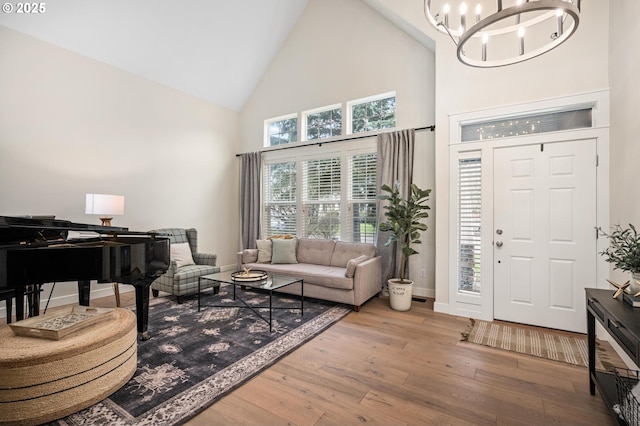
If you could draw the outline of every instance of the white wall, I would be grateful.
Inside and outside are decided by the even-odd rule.
[[[114,218],[113,225],[141,231],[159,227],[196,227],[199,231],[200,251],[218,253],[218,265],[235,264],[235,243],[238,239],[237,161],[234,156],[239,137],[239,114],[6,28],[0,26],[0,190],[0,215],[53,214],[58,218],[84,223],[100,224],[99,218],[84,214],[85,193],[125,194],[125,214]],[[64,296],[75,292],[75,285],[57,286],[53,297],[65,304]],[[106,295],[111,286],[101,285]],[[120,286],[124,291],[131,286]]]
[[[434,57],[433,53],[359,0],[311,0],[279,53],[251,97],[241,115],[242,151],[254,151],[263,149],[263,124],[266,119],[396,90],[397,96],[397,112],[398,128],[413,128],[434,124]],[[412,258],[411,271],[412,279],[416,280],[415,294],[433,296],[434,282],[434,228],[432,217],[422,247],[417,248],[420,253]],[[424,188],[434,188],[433,133],[428,131],[417,132],[416,150],[415,183]],[[425,268],[426,277],[420,277],[419,270]],[[317,150],[332,149],[329,144]],[[435,204],[433,198],[430,204],[433,210]],[[371,138],[370,143],[375,144],[375,138]]]
[[[375,4],[398,21],[433,38],[436,43],[436,179],[435,195],[438,208],[436,219],[436,309],[445,309],[449,301],[448,289],[449,285],[449,224],[449,115],[498,107],[525,103],[594,91],[608,88],[608,40],[609,2],[605,0],[583,1],[580,25],[575,35],[561,46],[542,56],[526,62],[502,68],[480,69],[465,66],[458,62],[455,47],[448,36],[438,32],[429,25],[424,16],[422,0],[409,1],[383,0],[365,0]]]
[[[636,19],[640,14],[640,2],[633,0],[614,0],[610,6],[610,46],[609,67],[611,94],[611,202],[610,216],[611,224],[620,224],[625,226],[630,222],[640,229],[640,206],[638,184],[640,149],[638,122],[640,115],[640,87],[637,82],[640,71],[640,53],[630,46],[640,39],[640,27]],[[612,272],[612,279],[622,283],[629,278],[627,273]]]

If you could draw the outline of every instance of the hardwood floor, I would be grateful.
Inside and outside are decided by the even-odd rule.
[[[414,302],[409,312],[391,311],[385,298],[374,298],[358,312],[353,312],[341,321],[186,423],[191,426],[243,424],[250,425],[345,425],[354,424],[415,425],[614,425],[606,406],[598,394],[590,396],[586,368],[485,347],[460,341],[461,333],[470,320],[433,312],[432,301]],[[115,306],[113,296],[92,301],[93,306]],[[122,304],[134,304],[133,293],[124,293]],[[615,357],[609,346],[608,354]]]
[[[357,313],[353,313],[243,386],[233,392],[191,420],[186,425],[268,424],[273,425],[340,425],[368,423],[390,425],[546,425],[551,424],[614,425],[602,398],[588,394],[588,369],[462,342],[459,335],[470,320],[433,312],[432,302],[414,302],[409,312],[395,312],[389,308],[387,299],[378,298],[370,301]]]

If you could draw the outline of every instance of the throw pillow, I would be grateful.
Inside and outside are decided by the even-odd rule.
[[[257,263],[270,263],[272,256],[272,244],[271,240],[257,240],[256,245],[258,249],[258,254]]]
[[[258,258],[258,253],[259,253],[258,249],[245,249],[243,252],[242,259],[242,263],[246,264],[247,263],[252,263],[257,262]]]
[[[364,255],[359,256],[359,257],[352,259],[348,261],[345,273],[345,277],[349,278],[353,278],[357,265],[367,260],[368,260],[368,256]]]
[[[177,268],[189,265],[194,265],[195,263],[193,259],[190,247],[188,242],[183,243],[176,243],[170,244],[170,258],[173,262],[175,259]]]
[[[272,264],[294,264],[298,263],[296,256],[296,252],[297,240],[298,239],[294,238],[289,239],[272,239]]]

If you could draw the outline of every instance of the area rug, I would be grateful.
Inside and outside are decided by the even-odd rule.
[[[588,367],[588,351],[586,334],[564,332],[543,328],[523,326],[511,323],[493,322],[471,319],[470,323],[462,334],[462,340],[467,342],[491,347],[580,366]],[[596,368],[607,371],[612,367],[608,365],[606,354],[599,344],[596,344]]]
[[[131,380],[108,398],[93,406],[53,423],[55,425],[174,425],[183,423],[262,371],[348,314],[352,307],[313,299],[305,299],[303,316],[299,312],[300,299],[286,294],[274,296],[274,306],[286,307],[273,312],[273,331],[269,332],[269,325],[250,310],[233,306],[240,306],[223,287],[218,296],[210,296],[209,303],[231,306],[223,308],[204,307],[197,313],[197,299],[186,299],[182,305],[171,299],[149,307],[149,341],[138,341],[138,368]],[[268,296],[254,291],[243,292],[243,299],[251,306],[268,306]],[[262,314],[268,317],[268,309],[258,309]],[[209,302],[203,297],[203,303]]]

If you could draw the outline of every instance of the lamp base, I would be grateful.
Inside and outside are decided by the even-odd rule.
[[[102,222],[102,226],[111,226],[111,220],[114,218],[110,217],[101,217],[100,219]]]

